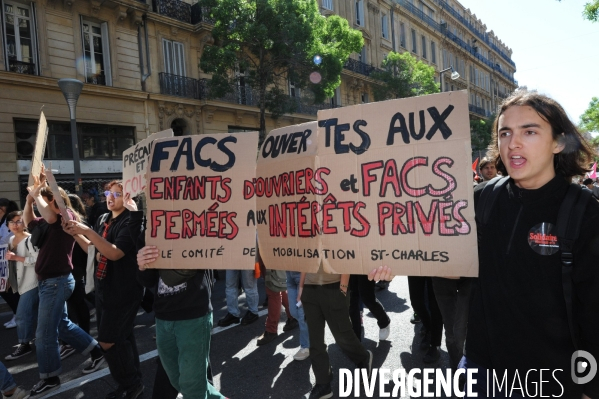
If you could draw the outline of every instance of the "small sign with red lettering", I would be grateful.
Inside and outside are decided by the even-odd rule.
[[[541,255],[553,255],[559,251],[559,247],[558,238],[555,234],[555,227],[553,224],[544,222],[536,225],[530,229],[528,237],[528,242],[532,250]]]

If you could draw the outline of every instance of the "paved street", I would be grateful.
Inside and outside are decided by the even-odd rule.
[[[233,399],[306,398],[314,382],[309,360],[299,362],[292,359],[299,346],[299,329],[282,334],[274,342],[262,347],[256,347],[256,338],[263,333],[266,310],[262,310],[260,320],[248,326],[233,326],[227,329],[215,328],[212,339],[211,361],[216,385],[224,395]],[[414,337],[421,325],[413,326],[409,321],[412,314],[409,302],[407,281],[406,277],[398,277],[391,283],[390,290],[380,291],[376,294],[387,310],[392,321],[390,341],[378,342],[378,326],[366,309],[364,320],[366,348],[374,352],[374,366],[393,370],[400,368],[408,370],[415,367],[422,368],[426,366],[420,361],[424,354],[418,347],[419,337]],[[116,386],[107,369],[85,376],[80,372],[88,360],[79,355],[74,355],[63,361],[62,389],[51,397],[69,399],[101,399]],[[156,352],[153,315],[140,311],[137,318],[136,335],[143,368],[145,392],[142,397],[148,399],[152,397],[152,389],[156,365]],[[16,382],[28,389],[38,381],[37,363],[33,354],[13,361],[3,361],[15,378]],[[334,342],[331,334],[327,330],[327,340],[335,379],[333,383],[334,398],[338,398],[338,368],[343,367],[353,370],[354,366]],[[214,317],[215,322],[226,314],[224,280],[219,280],[216,284],[213,295]],[[0,346],[2,358],[11,353],[16,342],[16,329],[6,330],[0,326]],[[437,367],[448,367],[448,356],[444,346]],[[260,280],[260,304],[265,298],[263,280]],[[11,314],[5,313],[0,316],[1,323],[9,320]],[[285,319],[283,315],[278,331],[281,332]],[[91,332],[95,334],[95,318]],[[378,391],[373,397],[379,398]],[[239,301],[244,302],[244,294]]]

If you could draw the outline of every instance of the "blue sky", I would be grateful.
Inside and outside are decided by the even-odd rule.
[[[599,97],[599,23],[592,23],[582,18],[582,12],[585,0],[503,0],[499,1],[483,0],[458,0],[464,7],[468,8],[513,51],[512,58],[516,64],[517,70],[515,77],[519,84],[546,94],[560,102],[574,122],[578,123],[580,115],[586,110],[593,96]]]

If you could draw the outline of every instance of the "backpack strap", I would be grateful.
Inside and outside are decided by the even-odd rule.
[[[575,349],[579,349],[579,334],[574,322],[573,311],[573,290],[572,271],[574,263],[573,249],[575,242],[578,238],[582,221],[588,202],[592,196],[591,190],[584,190],[577,184],[571,183],[559,210],[556,228],[556,232],[560,249],[560,255],[562,266],[562,284],[571,338],[574,345]]]
[[[487,183],[483,189],[477,203],[476,210],[476,219],[481,227],[487,224],[492,212],[493,207],[500,192],[509,179],[509,176],[501,177],[503,176],[497,176]]]

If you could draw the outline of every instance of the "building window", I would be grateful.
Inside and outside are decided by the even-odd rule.
[[[413,29],[411,29],[412,48],[412,52],[417,54],[417,38],[416,31]]]
[[[427,45],[426,39],[424,35],[421,36],[422,51],[422,55],[423,59],[427,59]]]
[[[322,7],[328,10],[333,10],[333,0],[322,0]]]
[[[331,97],[330,102],[331,107],[334,108],[341,107],[341,102],[340,87],[338,87],[335,89],[335,93],[333,97]]]
[[[166,73],[175,75],[180,76],[186,76],[185,61],[184,51],[184,47],[183,43],[173,41],[169,40],[163,39],[163,48],[165,71]]]
[[[404,23],[400,23],[400,43],[401,47],[406,48],[406,40],[405,27]]]
[[[369,101],[368,93],[363,92],[362,94],[361,92],[361,103],[364,104],[368,103]]]
[[[436,43],[432,41],[431,42],[431,60],[433,64],[436,64]]]
[[[228,126],[228,133],[235,133],[254,132],[258,130],[260,129],[258,128],[254,128],[235,126]]]
[[[108,39],[107,23],[95,23],[83,20],[82,21],[83,50],[85,69],[85,79],[87,83],[112,86],[110,68],[109,43]]]
[[[385,14],[383,14],[382,17],[382,37],[386,39],[389,39],[388,26],[388,16]]]
[[[367,55],[366,46],[363,46],[362,50],[361,51],[358,55],[358,60],[363,63],[367,63]]]
[[[1,4],[3,4],[3,13],[2,23],[4,42],[5,57],[8,61],[6,68],[8,71],[34,75],[39,73],[36,67],[38,63],[36,59],[37,56],[35,34],[35,7],[33,2],[30,6],[6,1]]]
[[[364,1],[362,0],[357,0],[355,4],[356,4],[356,24],[363,27],[365,24],[364,25],[365,20],[364,13]]]
[[[298,88],[296,88],[295,84],[293,81],[289,80],[289,94],[291,97],[298,98],[300,97],[300,89]]]
[[[77,123],[78,141],[81,159],[94,159],[121,160],[123,151],[135,144],[135,127],[81,123]],[[70,128],[70,122],[58,122],[48,121],[48,137],[45,151],[44,159],[63,160],[69,160],[73,159]],[[14,124],[18,159],[31,159],[34,147],[38,122],[37,120],[15,120]]]

